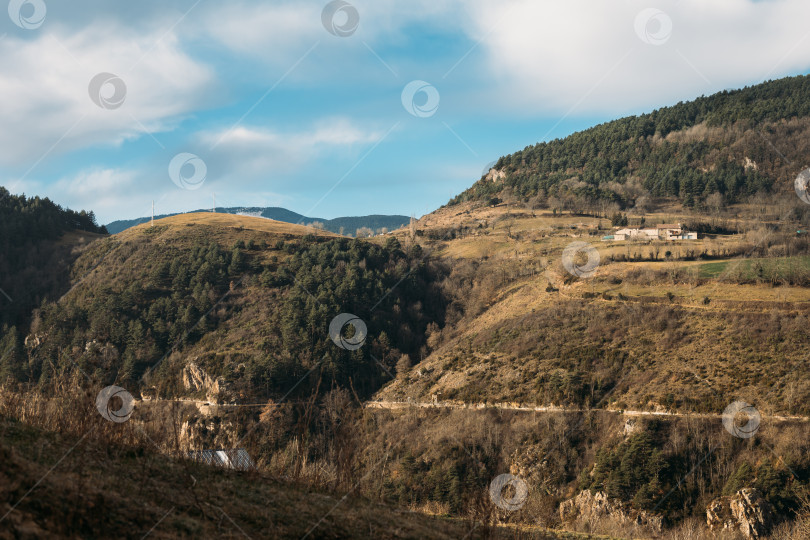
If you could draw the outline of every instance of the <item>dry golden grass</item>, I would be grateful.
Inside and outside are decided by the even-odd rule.
[[[309,227],[282,222],[271,219],[220,213],[197,212],[177,215],[161,219],[155,221],[155,226],[168,226],[173,228],[200,225],[222,228],[230,228],[243,229],[274,234],[285,234],[298,235],[313,234],[317,236],[335,237],[339,235]],[[116,235],[117,238],[124,239],[143,233],[151,227],[151,223],[145,223],[131,228]]]
[[[797,403],[782,392],[767,394],[775,372],[766,366],[776,354],[780,363],[795,365],[797,351],[769,349],[759,331],[767,335],[765,319],[800,320],[801,313],[810,314],[810,288],[786,285],[740,284],[698,274],[705,261],[611,262],[608,255],[626,250],[627,246],[603,243],[591,235],[597,220],[540,216],[517,219],[507,228],[506,221],[499,221],[484,234],[438,242],[437,256],[460,260],[475,259],[481,264],[470,293],[464,293],[468,314],[458,323],[444,330],[439,347],[406,379],[392,382],[378,394],[379,399],[397,400],[407,396],[425,400],[436,394],[472,397],[477,402],[510,401],[515,394],[532,402],[534,379],[558,365],[535,362],[525,334],[539,315],[556,311],[586,314],[583,319],[562,328],[572,346],[590,344],[601,335],[615,348],[640,359],[646,367],[630,377],[630,383],[615,393],[637,408],[659,408],[666,393],[693,398],[691,407],[715,398],[713,391],[727,396],[740,392],[768,397],[776,410],[791,410]],[[572,280],[561,266],[561,252],[574,240],[586,241],[599,250],[602,261],[593,279]],[[640,306],[658,305],[658,310],[678,309],[677,323],[639,333],[625,325],[643,327],[650,322],[630,314],[647,309]],[[490,217],[505,214],[505,209],[471,209],[469,214],[444,210],[433,220],[446,226],[462,216],[467,220],[479,211]],[[759,317],[754,323],[735,323],[746,331],[744,347],[730,334],[725,323],[728,317]],[[745,239],[741,235],[691,243],[701,250],[704,242],[732,248]],[[660,259],[667,249],[677,252],[688,244],[669,243],[660,247]],[[713,259],[711,263],[734,268],[740,259]],[[538,344],[549,340],[542,327],[532,329]],[[802,381],[793,381],[797,392],[805,392],[807,385]],[[600,319],[626,315],[629,320]],[[559,358],[557,364],[566,366],[566,358]],[[634,249],[647,250],[648,246],[633,245]],[[569,228],[559,227],[564,219]]]
[[[544,357],[540,349],[553,342],[553,319],[569,324],[555,330],[574,345],[594,345],[593,366],[597,366],[604,351],[612,347],[627,353],[630,359],[616,370],[628,377],[626,385],[619,386],[610,401],[587,403],[605,408],[641,408],[663,410],[703,410],[699,406],[718,408],[705,400],[729,397],[762,398],[763,413],[790,411],[806,402],[810,387],[800,376],[771,394],[766,392],[786,369],[797,366],[795,351],[786,351],[785,365],[775,366],[771,349],[760,349],[771,328],[797,321],[778,318],[790,311],[805,310],[810,300],[810,289],[691,280],[682,273],[706,262],[695,261],[639,262],[611,262],[608,257],[638,250],[645,257],[651,246],[628,243],[601,243],[610,221],[571,215],[553,216],[547,212],[502,206],[487,208],[468,204],[440,210],[418,221],[418,243],[436,248],[431,255],[466,264],[480,262],[485,271],[474,275],[481,303],[445,328],[435,350],[410,373],[385,387],[376,398],[396,400],[411,396],[428,400],[431,395],[456,392],[479,401],[534,403],[546,397],[539,380],[550,371],[578,370],[591,373],[581,365],[572,368],[570,356]],[[282,240],[309,234],[329,238],[337,235],[301,226],[259,218],[221,214],[197,213],[171,217],[130,229],[107,241],[137,253],[140,244],[163,247],[210,237],[226,247],[238,240]],[[229,301],[236,314],[185,352],[212,365],[238,364],[239,357],[261,354],[256,321],[266,320],[274,306],[272,294],[245,285],[245,290],[232,294]],[[586,241],[599,250],[603,260],[594,280],[570,280],[560,266],[560,253],[571,241]],[[671,250],[677,258],[688,245],[697,249],[735,247],[742,237],[720,237],[691,243],[667,244],[659,253]],[[689,217],[671,209],[647,216],[647,223],[687,221]],[[466,236],[450,240],[426,234],[458,226],[466,227]],[[695,398],[681,405],[663,400],[668,395]],[[126,258],[126,265],[138,267],[149,263],[134,256]],[[639,270],[655,274],[650,280],[632,278]],[[775,314],[778,322],[743,317]],[[636,309],[650,299],[662,309]],[[276,249],[273,257],[284,258],[283,250]],[[264,262],[267,255],[257,250],[256,257]],[[420,509],[444,513],[442,507]],[[394,235],[410,236],[405,228]],[[605,378],[613,375],[603,366]],[[752,334],[739,337],[753,326]],[[738,316],[730,323],[727,314]],[[654,321],[655,328],[642,328]],[[385,242],[385,236],[370,241]]]
[[[174,453],[174,457],[165,456],[164,442],[172,438],[171,425],[158,432],[151,423],[146,425],[139,409],[128,423],[116,424],[106,421],[96,412],[93,393],[78,391],[67,397],[11,394],[0,389],[0,456],[4,464],[0,472],[0,539],[27,538],[190,538],[301,538],[307,535],[313,538],[537,539],[541,540],[597,538],[589,535],[554,531],[538,527],[500,527],[483,525],[476,520],[430,515],[435,508],[423,508],[415,512],[367,499],[355,490],[339,493],[287,479],[282,480],[263,471],[238,472],[191,462]]]

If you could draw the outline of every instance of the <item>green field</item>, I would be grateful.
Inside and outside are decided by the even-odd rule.
[[[709,279],[719,279],[736,282],[755,282],[759,281],[770,282],[782,281],[792,284],[806,284],[810,278],[810,257],[806,256],[791,257],[740,259],[702,264],[698,266],[699,277]]]

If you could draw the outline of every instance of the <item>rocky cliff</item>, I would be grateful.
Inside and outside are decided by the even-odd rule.
[[[744,488],[732,496],[719,498],[712,502],[707,508],[707,524],[712,531],[730,530],[737,529],[747,538],[759,538],[767,535],[771,528],[773,522],[771,506],[760,494],[756,489]]]

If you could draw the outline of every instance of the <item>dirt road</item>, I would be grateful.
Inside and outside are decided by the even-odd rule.
[[[517,404],[503,403],[490,404],[484,403],[476,403],[472,404],[453,402],[385,401],[370,401],[365,403],[366,408],[387,409],[426,408],[453,409],[485,410],[489,409],[530,412],[545,412],[572,413],[601,412],[633,417],[684,417],[723,420],[723,413],[693,413],[662,411],[621,410],[601,409],[568,408],[553,406],[533,406]],[[778,422],[793,421],[799,421],[806,422],[810,421],[810,417],[798,416],[766,415],[761,413],[761,418]]]

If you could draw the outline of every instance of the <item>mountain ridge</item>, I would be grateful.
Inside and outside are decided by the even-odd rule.
[[[593,126],[565,137],[538,143],[504,156],[472,186],[449,201],[450,206],[467,201],[493,201],[499,199],[550,205],[557,209],[583,212],[610,205],[616,210],[649,207],[651,198],[674,197],[688,207],[707,208],[719,201],[727,203],[743,202],[760,193],[785,193],[792,189],[792,183],[810,148],[810,76],[797,76],[765,82],[738,90],[726,91]]]
[[[403,215],[385,215],[375,214],[363,216],[348,216],[329,219],[314,217],[309,217],[281,207],[216,207],[217,213],[237,214],[271,219],[288,223],[306,225],[317,223],[321,223],[324,229],[336,233],[341,233],[341,227],[346,235],[355,234],[357,229],[366,228],[375,231],[382,228],[393,230],[401,227],[407,224],[411,218]],[[118,220],[108,223],[106,227],[110,234],[116,234],[135,226],[150,221],[150,216],[125,220]],[[189,212],[181,212],[156,215],[154,219],[160,219],[177,215],[210,212],[212,211],[202,209]]]

